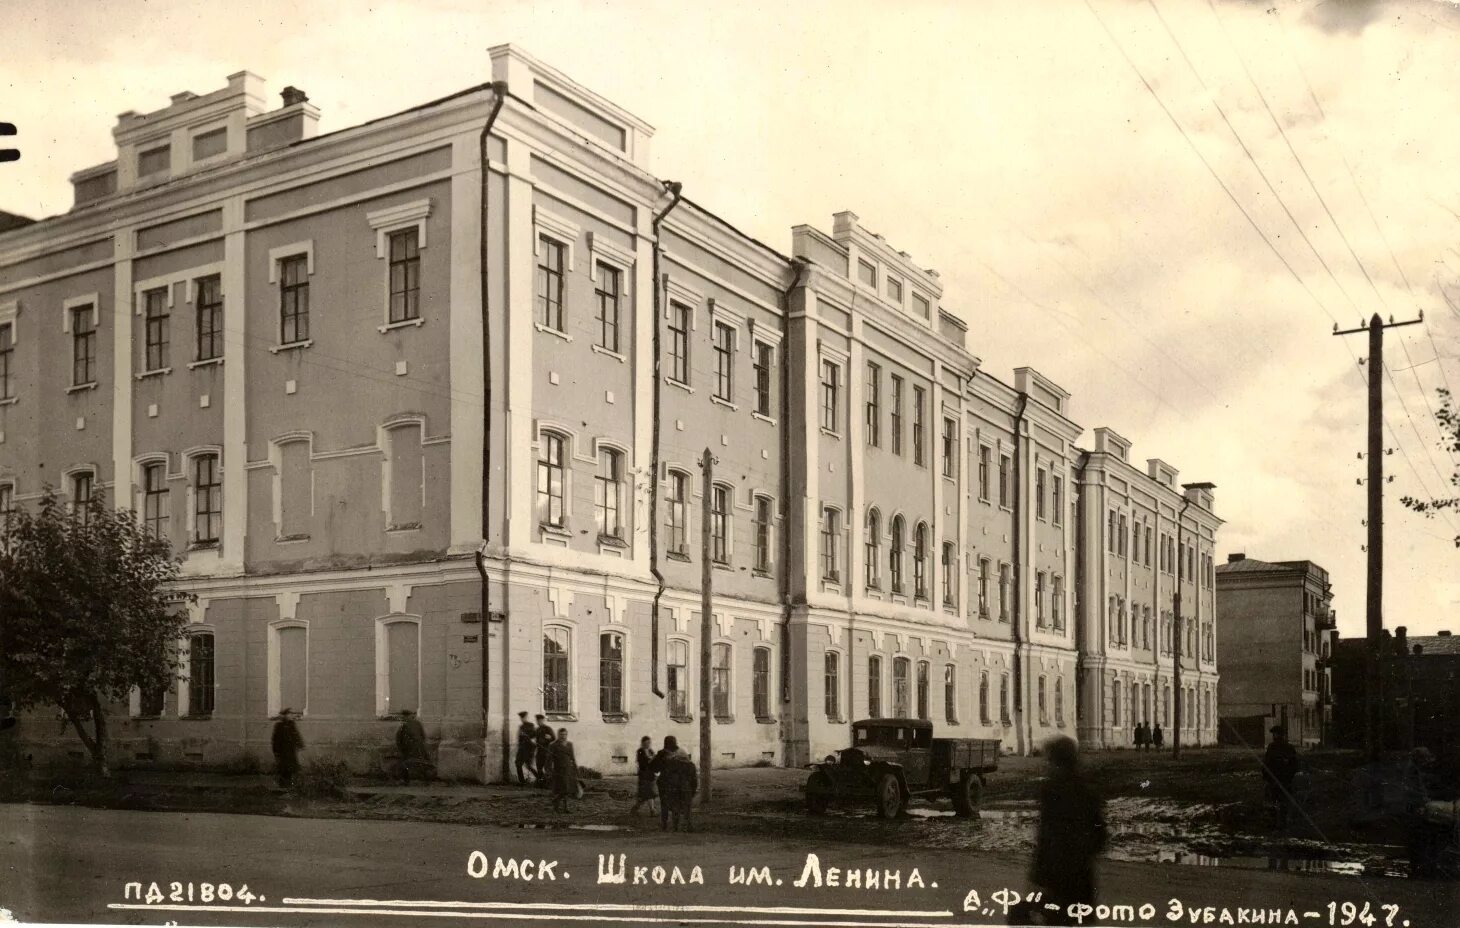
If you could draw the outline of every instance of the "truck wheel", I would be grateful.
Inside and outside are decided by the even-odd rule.
[[[903,802],[901,788],[895,775],[889,773],[883,775],[879,781],[877,791],[877,813],[879,817],[886,819],[892,819],[897,817],[902,808]]]
[[[808,779],[805,789],[807,811],[812,815],[823,815],[827,809],[832,786],[830,779],[825,773],[817,772]]]
[[[976,817],[981,799],[982,785],[977,775],[971,772],[967,772],[963,775],[962,779],[951,788],[951,796],[956,813],[960,817]]]

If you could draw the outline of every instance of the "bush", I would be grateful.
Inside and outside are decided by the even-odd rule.
[[[595,769],[590,767],[579,766],[577,771],[579,779],[588,780],[598,780],[603,778],[602,773]]]
[[[346,788],[349,780],[348,769],[345,763],[341,761],[311,760],[295,777],[295,790],[303,797],[315,799],[343,799],[348,795]]]

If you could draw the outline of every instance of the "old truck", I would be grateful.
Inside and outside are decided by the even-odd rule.
[[[872,804],[881,818],[895,818],[913,797],[949,797],[958,816],[976,816],[986,775],[997,768],[1000,742],[996,739],[935,738],[931,721],[901,718],[875,718],[854,722],[852,728],[852,745],[814,766],[805,786],[806,807],[811,814],[820,815],[832,804]]]

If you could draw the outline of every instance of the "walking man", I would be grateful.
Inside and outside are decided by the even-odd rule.
[[[432,765],[424,728],[413,710],[406,709],[401,711],[402,721],[396,733],[396,746],[401,759],[403,782],[409,786],[413,770],[421,781],[429,782],[432,777]]]
[[[1296,749],[1287,741],[1285,728],[1280,724],[1269,729],[1273,738],[1266,751],[1262,763],[1266,799],[1270,808],[1275,806],[1275,823],[1278,828],[1286,828],[1292,803],[1292,784],[1300,765]]]
[[[535,754],[537,765],[536,777],[538,786],[547,787],[552,774],[554,760],[551,748],[556,739],[552,729],[546,722],[544,715],[538,713],[536,717],[535,736]]]
[[[661,829],[679,831],[682,822],[685,831],[693,833],[692,816],[692,802],[697,789],[697,769],[687,753],[680,749],[675,736],[666,736],[663,749],[655,759],[653,767],[659,773]]]
[[[1057,911],[1046,910],[1055,923],[1069,924],[1069,906],[1080,903],[1093,904],[1095,900],[1094,858],[1105,846],[1107,838],[1102,801],[1086,781],[1079,769],[1077,744],[1069,737],[1059,736],[1047,743],[1044,750],[1050,766],[1050,776],[1041,789],[1039,800],[1040,815],[1031,878],[1034,883],[1043,888],[1043,902],[1060,906]]]
[[[1164,734],[1161,726],[1158,722],[1155,726],[1152,741],[1154,746],[1157,750],[1161,749],[1164,743]]]
[[[552,799],[553,811],[561,813],[569,811],[568,800],[578,798],[578,788],[577,767],[575,753],[566,728],[560,728],[551,746],[550,752],[552,757]]]
[[[304,744],[290,708],[284,708],[280,712],[272,732],[271,744],[276,763],[276,773],[279,786],[286,789],[290,787],[294,776],[299,770],[298,752],[303,749]]]
[[[650,736],[644,736],[636,753],[637,775],[637,790],[636,799],[630,814],[637,815],[641,806],[648,802],[651,813],[655,812],[656,782],[656,774],[654,768],[655,753],[652,748],[652,742]]]
[[[534,780],[539,779],[534,760],[536,749],[536,725],[528,719],[528,712],[524,710],[518,713],[520,721],[517,737],[515,764],[519,785],[526,785],[525,770],[533,775]]]

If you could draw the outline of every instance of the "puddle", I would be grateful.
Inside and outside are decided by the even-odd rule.
[[[571,830],[575,830],[599,832],[615,832],[628,830],[622,826],[609,824],[573,824],[566,826]]]

